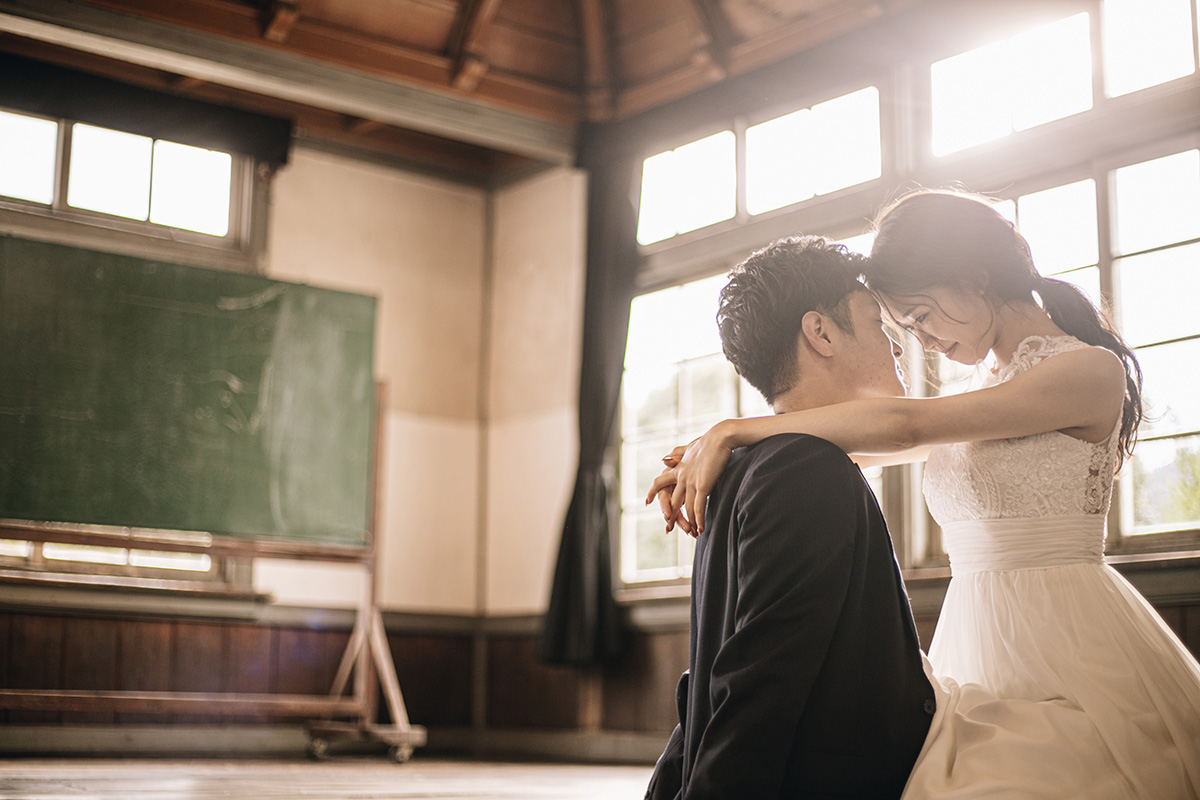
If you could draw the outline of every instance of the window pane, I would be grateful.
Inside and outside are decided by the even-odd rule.
[[[1089,14],[1081,13],[1055,23],[1038,28],[1013,38],[1009,55],[1013,72],[1012,123],[1015,130],[1023,130],[1090,109],[1092,105]]]
[[[1184,368],[1180,365],[1200,365],[1200,338],[1187,341],[1142,349],[1136,353],[1143,372],[1143,400],[1147,414],[1140,428],[1141,435],[1160,435],[1200,430],[1200,394],[1196,390],[1195,368]]]
[[[673,193],[672,150],[647,158],[643,163],[641,192],[639,208],[638,241],[643,245],[669,238],[676,233],[673,204]]]
[[[667,535],[664,520],[657,507],[643,512],[625,515],[625,545],[622,553],[632,555],[624,571],[626,580],[647,580],[672,578],[678,575],[678,550],[676,540],[681,533]],[[651,575],[639,574],[654,570],[662,570],[667,574]]]
[[[1089,16],[1083,13],[935,63],[931,67],[931,88],[934,155],[943,155],[1006,136],[1014,130],[1023,130],[1087,110],[1092,107]]]
[[[207,554],[199,553],[156,551],[131,550],[129,556],[129,562],[132,566],[198,572],[206,572],[210,570],[212,565],[211,557]]]
[[[814,135],[814,147],[808,154],[812,165],[815,193],[820,195],[875,179],[881,175],[881,155],[878,90],[873,86],[814,106],[810,117]]]
[[[150,222],[224,237],[228,230],[232,159],[230,154],[164,141],[156,141],[154,145],[152,195]]]
[[[71,206],[138,220],[146,220],[149,204],[152,142],[149,138],[76,123],[72,130],[68,202]]]
[[[724,131],[650,158],[644,162],[638,237],[639,244],[647,244],[731,218],[736,214],[736,171],[735,138],[732,131]]]
[[[127,563],[128,553],[125,549],[119,548],[85,545],[63,544],[47,542],[43,544],[42,549],[43,556],[47,559],[114,565],[123,565]]]
[[[993,44],[934,63],[931,68],[932,121],[933,127],[932,147],[934,155],[944,155],[1008,135],[1011,131],[1010,77],[1008,73],[1008,42],[998,42]]]
[[[1178,527],[1200,523],[1200,436],[1177,439],[1138,442],[1133,460],[1134,502],[1133,514],[1135,526],[1144,530],[1133,530],[1134,534],[1162,527]]]
[[[56,171],[56,160],[58,133],[58,122],[5,112],[0,112],[0,194],[37,203],[49,204],[53,201]]]
[[[1020,232],[1029,243],[1034,262],[1042,274],[1048,275],[1079,267],[1094,264],[1098,261],[1098,245],[1095,188],[1094,181],[1088,179],[1019,197],[1017,210]]]
[[[810,198],[815,195],[815,176],[810,167],[812,151],[810,109],[803,109],[746,129],[746,185],[748,214],[758,214]]]
[[[1121,329],[1127,341],[1134,345],[1147,344],[1181,337],[1195,332],[1197,325],[1195,318],[1196,297],[1200,295],[1200,245],[1195,244],[1121,259],[1116,262],[1120,301],[1120,317]]]
[[[628,370],[624,373],[622,390],[623,404],[623,429],[627,436],[636,432],[673,426],[677,419],[678,411],[678,368],[673,365],[663,367]]]
[[[760,392],[743,379],[739,378],[739,400],[741,417],[764,416],[772,415],[773,411]]]
[[[1117,169],[1114,176],[1116,249],[1118,253],[1130,253],[1153,247],[1186,240],[1200,236],[1200,150],[1191,150]]]
[[[1103,0],[1103,41],[1106,93],[1111,98],[1191,74],[1194,70],[1192,43],[1192,24],[1189,0]]]
[[[684,363],[681,377],[681,414],[692,426],[706,429],[722,419],[737,416],[737,386],[734,370],[722,353]]]
[[[21,540],[16,540],[0,539],[0,556],[23,558],[28,558],[32,553],[32,542]]]

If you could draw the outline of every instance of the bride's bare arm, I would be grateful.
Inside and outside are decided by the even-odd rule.
[[[1115,354],[1101,348],[1086,348],[1051,357],[1010,380],[989,388],[940,398],[870,398],[773,416],[722,421],[685,448],[674,466],[669,466],[652,484],[646,502],[671,486],[670,507],[663,510],[668,526],[684,512],[694,533],[702,533],[704,526],[704,503],[734,449],[780,433],[805,433],[824,438],[849,453],[891,456],[914,448],[954,442],[1018,437],[1057,430],[1087,441],[1102,441],[1110,434],[1123,406],[1125,373]]]

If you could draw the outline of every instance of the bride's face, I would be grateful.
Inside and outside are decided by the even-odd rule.
[[[995,342],[995,311],[980,292],[970,292],[943,287],[933,287],[919,294],[884,298],[885,307],[896,323],[913,334],[925,350],[938,353],[953,361],[967,365],[977,364],[985,358]]]

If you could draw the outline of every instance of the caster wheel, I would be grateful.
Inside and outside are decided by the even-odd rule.
[[[329,745],[326,739],[315,737],[308,742],[307,752],[310,758],[314,760],[325,760],[328,756]]]
[[[401,764],[405,763],[412,757],[413,751],[413,747],[409,745],[393,745],[388,752],[389,759],[396,763]]]

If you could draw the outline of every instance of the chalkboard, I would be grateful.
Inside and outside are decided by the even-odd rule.
[[[203,532],[237,537],[354,545],[368,542],[374,391],[373,368],[374,298],[236,273],[229,273],[0,236],[0,518]]]

